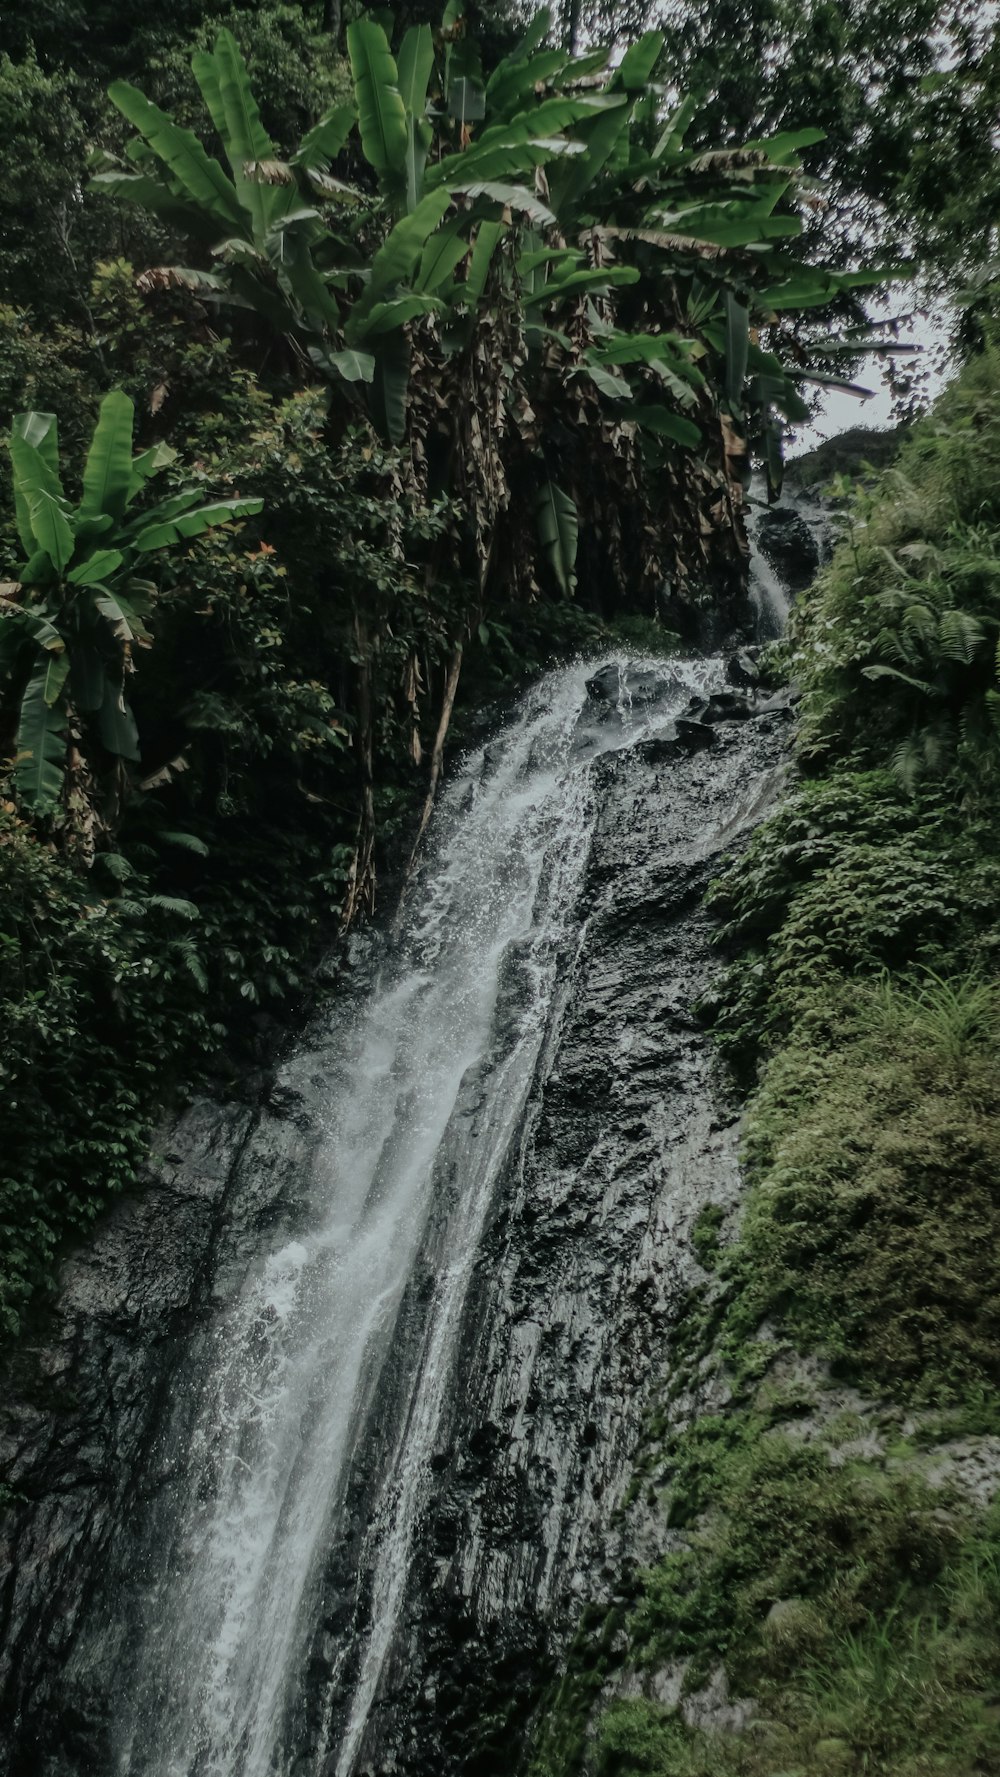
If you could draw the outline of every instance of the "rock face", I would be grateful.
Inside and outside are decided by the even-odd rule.
[[[486,1047],[465,1073],[435,1164],[433,1189],[377,1368],[370,1370],[336,1504],[305,1575],[300,1631],[268,1745],[258,1756],[252,1732],[169,1763],[142,1718],[156,1687],[148,1616],[180,1555],[219,1466],[185,1476],[186,1453],[200,1439],[202,1379],[219,1363],[227,1310],[261,1253],[305,1223],[299,1182],[327,1138],[322,1097],[334,1068],[340,1014],[310,1032],[259,1109],[197,1104],[172,1131],[146,1192],[121,1207],[68,1270],[50,1341],[15,1382],[2,1413],[3,1477],[16,1498],[6,1520],[0,1656],[0,1767],[12,1777],[231,1776],[454,1777],[514,1771],[529,1712],[573,1631],[584,1599],[607,1597],[632,1558],[619,1514],[647,1401],[661,1374],[666,1337],[698,1269],[688,1235],[706,1204],[730,1205],[737,1195],[736,1118],[695,1007],[716,966],[701,896],[718,863],[761,819],[780,781],[788,717],[725,692],[721,662],[700,687],[615,666],[593,675],[568,743],[591,785],[580,864],[566,891],[529,1070],[517,1092],[503,1069],[538,999],[528,938],[505,946]],[[456,1230],[477,1141],[493,1149],[481,1217],[446,1339],[440,1332],[440,1278],[456,1267]],[[453,791],[456,809],[496,775],[503,738],[467,768],[477,782]],[[382,1574],[395,1546],[399,1557],[389,1611]],[[523,784],[540,743],[525,724]],[[693,688],[707,707],[703,722],[683,714]],[[378,1661],[372,1655],[380,1611],[388,1625]],[[413,1529],[394,1546],[406,1499]],[[123,1739],[123,1691],[135,1718]]]
[[[755,540],[758,548],[773,568],[777,570],[784,585],[793,593],[803,590],[811,584],[823,558],[823,538],[819,526],[794,507],[787,505],[778,505],[764,510],[758,520]]]

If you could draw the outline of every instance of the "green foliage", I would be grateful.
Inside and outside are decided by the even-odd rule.
[[[972,0],[944,6],[940,0],[879,0],[863,9],[826,5],[823,0],[710,0],[686,0],[667,11],[668,62],[679,85],[705,96],[699,128],[706,144],[722,140],[727,129],[743,139],[798,126],[805,117],[823,130],[823,140],[807,149],[806,165],[831,188],[833,214],[823,218],[827,247],[846,263],[876,237],[893,252],[934,263],[939,293],[941,270],[953,277],[978,258],[993,259],[991,224],[997,176],[988,123],[998,103],[995,15]],[[637,33],[646,25],[644,6],[626,24],[616,12],[617,28]]]
[[[594,540],[622,537],[621,497],[652,499],[648,486],[679,446],[704,451],[714,474],[727,474],[719,414],[766,438],[773,472],[780,461],[780,415],[804,417],[802,355],[789,367],[755,335],[802,304],[823,306],[880,274],[805,270],[773,243],[798,234],[796,149],[815,134],[807,129],[737,155],[693,156],[679,121],[661,128],[651,77],[662,43],[653,32],[616,71],[603,50],[578,58],[556,51],[516,50],[486,77],[464,21],[451,21],[437,34],[413,25],[394,56],[382,23],[364,16],[347,26],[355,102],[335,105],[286,160],[263,127],[246,67],[229,32],[194,58],[194,72],[229,164],[226,172],[190,133],[125,81],[113,84],[110,97],[140,133],[124,157],[107,157],[92,187],[145,208],[200,248],[195,262],[157,267],[144,275],[145,288],[190,289],[209,303],[251,308],[292,354],[329,377],[339,404],[367,413],[385,441],[410,443],[417,460],[450,464],[439,486],[461,499],[473,570],[484,587],[536,591],[535,552],[496,550],[494,534],[502,515],[530,482],[535,497],[543,577],[565,593],[573,587],[580,514],[586,514]],[[608,459],[603,477],[562,444],[571,378],[589,383],[587,456]],[[363,176],[334,175],[332,157],[358,164]],[[615,517],[599,508],[609,486],[616,490]],[[615,424],[614,405],[641,430]]]
[[[993,347],[969,365],[903,447],[899,462],[874,488],[858,493],[848,517],[846,539],[820,580],[817,596],[797,615],[792,635],[791,666],[804,689],[802,757],[817,761],[853,750],[860,759],[891,759],[905,786],[967,760],[980,780],[996,777],[997,641],[1000,631],[996,534],[999,519],[1000,419],[997,409],[998,355]]]
[[[221,1029],[210,1025],[202,995],[183,979],[190,909],[157,896],[138,897],[142,882],[133,883],[129,902],[111,897],[59,859],[20,821],[9,801],[0,805],[0,993],[3,1005],[0,1046],[3,1117],[2,1162],[0,1166],[0,1334],[16,1333],[27,1305],[50,1285],[53,1264],[67,1235],[83,1234],[115,1193],[134,1182],[163,1082],[183,1049],[211,1052]]]
[[[993,1309],[999,1282],[992,1260],[1000,1233],[993,1181],[1000,1156],[1000,1104],[995,1089],[996,990],[962,982],[851,994],[842,989],[839,1006],[823,1006],[824,1031],[804,1021],[792,1042],[773,1058],[753,1109],[746,1152],[754,1185],[735,1268],[740,1290],[727,1322],[729,1341],[740,1345],[765,1317],[772,1316],[803,1346],[823,1352],[842,1371],[898,1395],[949,1401],[978,1384],[1000,1384],[1000,1326]]]
[[[60,477],[56,415],[31,411],[15,416],[10,441],[16,526],[25,558],[17,581],[5,582],[0,597],[0,679],[15,723],[12,784],[22,806],[42,819],[61,815],[89,849],[96,808],[81,784],[96,773],[95,744],[116,761],[140,762],[139,737],[127,691],[137,648],[153,643],[144,621],[154,588],[137,570],[147,571],[147,557],[261,509],[261,499],[226,498],[203,504],[198,490],[184,490],[129,515],[126,509],[145,492],[148,481],[174,461],[177,453],[162,443],[132,458],[134,403],[120,390],[105,396],[83,469],[82,497],[76,508],[66,499]],[[68,767],[77,779],[66,796]]]

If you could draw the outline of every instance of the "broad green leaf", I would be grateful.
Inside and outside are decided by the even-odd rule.
[[[409,27],[401,43],[398,60],[398,84],[405,109],[414,119],[421,118],[425,112],[428,86],[434,62],[433,36],[428,24]]]
[[[418,291],[433,292],[447,282],[469,251],[469,244],[458,223],[446,230],[437,230],[429,239],[422,253],[418,272],[414,280],[414,288]]]
[[[179,232],[214,243],[219,237],[221,223],[218,214],[193,202],[187,202],[163,184],[148,176],[109,171],[93,175],[88,187],[107,197],[136,204],[160,216]]]
[[[608,398],[617,401],[631,399],[632,395],[631,387],[625,378],[596,364],[589,363],[579,367],[575,374],[587,374],[598,390]]]
[[[551,198],[557,213],[567,204],[576,205],[606,165],[616,146],[628,131],[631,113],[630,105],[620,104],[581,121],[576,129],[584,151],[554,168],[549,176]]]
[[[169,845],[192,853],[206,858],[209,854],[209,847],[200,837],[184,831],[159,829],[155,834],[156,843]]]
[[[42,693],[45,702],[51,708],[57,703],[70,670],[70,656],[65,650],[58,652],[50,652],[47,657],[47,662],[43,684]]]
[[[780,238],[792,238],[801,234],[802,226],[799,217],[759,213],[739,218],[727,213],[727,207],[717,205],[698,210],[693,209],[662,215],[659,229],[645,227],[629,230],[608,229],[609,234],[645,241],[669,251],[698,250],[703,247],[732,248],[749,246]]]
[[[440,299],[426,293],[418,294],[403,294],[397,298],[376,303],[357,324],[356,337],[368,340],[404,326],[408,322],[418,316],[441,307]]]
[[[447,110],[448,116],[463,127],[470,123],[480,121],[486,116],[486,99],[483,87],[476,81],[463,77],[452,81],[449,91]]]
[[[388,291],[411,276],[420,260],[426,241],[440,223],[452,203],[448,192],[435,192],[422,199],[414,212],[398,221],[373,259],[367,287],[355,307],[346,330],[348,342],[352,343],[362,319]]]
[[[12,460],[16,528],[26,556],[31,559],[39,546],[33,530],[27,489],[29,480],[38,476],[38,463],[47,475],[45,484],[54,497],[60,497],[62,492],[59,479],[57,422],[55,415],[31,410],[14,415],[9,448]],[[21,468],[18,467],[19,446],[26,446],[36,453],[37,460],[20,451]]]
[[[429,149],[433,141],[433,130],[425,118],[418,118],[408,114],[407,119],[406,188],[407,210],[412,213],[420,201],[424,191],[426,162]]]
[[[635,92],[645,87],[662,52],[664,40],[662,33],[650,30],[626,51],[617,69],[615,79],[626,91]]]
[[[754,293],[755,306],[765,310],[784,311],[826,304],[842,291],[875,286],[892,279],[906,274],[903,267],[885,267],[855,272],[827,272],[819,269],[797,268],[787,278],[765,290]]]
[[[625,364],[639,362],[652,364],[658,361],[666,361],[680,374],[690,371],[691,367],[685,355],[685,341],[673,334],[629,334],[616,332],[594,344],[590,354],[606,364]]]
[[[219,32],[214,45],[214,59],[218,72],[219,92],[227,127],[225,139],[227,151],[235,171],[244,162],[271,159],[275,153],[274,145],[263,126],[250,84],[247,68],[235,39],[230,31],[224,29]]]
[[[539,226],[550,226],[555,224],[556,219],[551,210],[527,188],[493,181],[477,181],[455,188],[471,198],[484,197],[506,209],[523,213]]]
[[[57,416],[51,413],[31,410],[15,416],[11,427],[16,435],[35,448],[54,476],[59,479],[58,430]]]
[[[150,524],[135,537],[134,546],[139,553],[146,553],[182,540],[194,538],[208,529],[261,512],[264,500],[257,498],[239,499],[235,498],[214,503],[195,510],[182,512],[177,517]]]
[[[201,490],[189,489],[160,501],[150,510],[132,515],[119,532],[119,538],[126,543],[131,543],[138,532],[147,529],[150,525],[160,523],[173,518],[197,505],[202,496]]]
[[[552,278],[538,290],[525,297],[526,305],[531,306],[540,301],[558,300],[586,289],[604,289],[634,284],[639,281],[640,274],[637,268],[629,266],[606,266],[570,271],[564,275]]]
[[[57,572],[62,575],[74,552],[75,538],[62,502],[56,500],[43,489],[29,489],[28,497],[32,528],[40,548],[47,554]]]
[[[702,435],[699,427],[690,420],[659,405],[651,404],[633,407],[627,414],[642,428],[660,437],[664,437],[693,450],[702,442]]]
[[[695,96],[687,95],[668,119],[657,142],[653,152],[653,160],[658,161],[680,151],[686,132],[698,109],[698,102]]]
[[[746,150],[756,150],[764,152],[772,165],[781,166],[795,163],[796,156],[801,149],[818,144],[826,139],[826,132],[817,128],[804,128],[800,130],[783,132],[771,137],[749,142],[744,145]]]
[[[192,56],[191,67],[218,136],[228,146],[229,134],[227,117],[221,90],[221,72],[216,55],[206,51],[198,50]]]
[[[110,98],[141,133],[193,201],[204,208],[222,228],[243,232],[247,223],[235,189],[217,161],[208,155],[193,132],[179,127],[166,114],[126,81],[114,81],[108,90]]]
[[[103,745],[112,754],[133,763],[139,763],[141,759],[138,731],[133,713],[125,697],[123,687],[114,685],[106,677],[103,700],[98,711],[98,728]]]
[[[131,475],[126,505],[130,504],[154,474],[176,461],[179,453],[171,446],[164,441],[150,447],[132,460]]]
[[[13,780],[16,794],[23,805],[36,815],[49,816],[55,811],[61,794],[65,775],[66,741],[66,713],[59,700],[51,705],[45,700],[49,679],[49,660],[46,655],[35,667],[22,698],[16,732]]]
[[[350,383],[361,381],[369,383],[374,379],[375,360],[369,353],[350,349],[333,351],[321,346],[309,346],[310,356],[316,364],[328,374]]]
[[[507,226],[503,222],[483,221],[478,227],[465,283],[466,300],[473,306],[477,305],[482,297],[494,253],[508,231]]]
[[[406,111],[398,83],[398,73],[384,29],[371,18],[363,17],[347,26],[347,43],[355,85],[362,145],[365,156],[383,184],[398,191],[405,172],[407,142]]]
[[[555,483],[546,480],[535,501],[535,514],[539,537],[560,588],[566,593],[572,592],[576,584],[575,568],[578,540],[578,514],[573,500]]]
[[[103,399],[97,424],[85,464],[83,480],[83,496],[80,507],[80,518],[96,517],[104,513],[118,519],[124,514],[132,481],[132,444],[134,420],[134,404],[122,390],[113,390]]]
[[[357,110],[355,104],[338,104],[330,109],[304,137],[299,147],[290,157],[290,164],[314,171],[320,170],[340,154],[357,119]]]
[[[508,117],[514,114],[539,86],[552,80],[570,64],[571,58],[564,49],[552,49],[532,55],[530,59],[508,58],[498,66],[488,80],[486,89],[491,117]]]
[[[122,565],[124,557],[120,549],[99,550],[69,572],[67,578],[70,583],[88,587],[100,585]]]
[[[321,333],[325,330],[334,331],[339,327],[340,311],[337,302],[316,267],[308,242],[301,233],[285,231],[276,265],[279,282],[299,307],[307,321]]]
[[[407,339],[402,330],[396,330],[382,337],[378,344],[375,373],[370,392],[370,409],[375,426],[384,441],[397,445],[402,444],[406,433],[407,394],[410,368],[410,354]]]
[[[742,410],[743,389],[746,376],[749,342],[749,311],[730,289],[725,292],[725,316],[724,394],[732,413],[738,416]]]
[[[268,184],[253,175],[249,169],[274,158],[275,147],[263,126],[250,84],[247,69],[235,40],[229,30],[221,30],[216,39],[214,57],[219,83],[219,93],[226,120],[225,143],[241,204],[251,215],[254,239],[261,244],[269,228],[299,202],[295,184]]]

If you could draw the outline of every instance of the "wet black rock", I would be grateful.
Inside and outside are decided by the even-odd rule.
[[[586,682],[586,689],[590,698],[594,701],[617,707],[622,691],[620,667],[615,663],[610,663],[602,668]]]
[[[748,647],[731,656],[726,663],[726,676],[729,683],[738,688],[742,689],[755,687],[759,683],[760,671],[758,662],[760,650],[756,647]]]
[[[747,720],[756,713],[756,706],[749,698],[735,691],[714,692],[708,699],[692,699],[687,715],[699,722],[707,724],[718,724],[726,722]]]
[[[757,522],[756,541],[761,553],[778,572],[788,590],[794,592],[803,590],[811,584],[821,563],[822,555],[820,539],[806,518],[794,508],[776,505],[762,511]]]
[[[688,753],[709,749],[716,744],[716,737],[712,728],[703,720],[679,717],[675,724],[678,741]]]

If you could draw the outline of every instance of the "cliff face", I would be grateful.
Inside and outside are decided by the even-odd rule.
[[[756,823],[779,782],[788,714],[723,693],[721,668],[706,666],[697,685],[657,668],[565,676],[457,774],[408,937],[378,947],[352,990],[318,1019],[257,1109],[199,1102],[170,1130],[145,1190],[120,1208],[70,1265],[45,1348],[23,1354],[2,1409],[4,1478],[13,1496],[6,1518],[0,1746],[13,1777],[93,1777],[94,1773],[492,1772],[511,1769],[528,1712],[575,1630],[584,1604],[611,1605],[635,1566],[658,1552],[650,1525],[622,1515],[644,1413],[661,1376],[666,1341],[700,1274],[689,1237],[704,1208],[737,1198],[736,1116],[693,1008],[715,968],[701,896],[719,861]],[[310,1276],[312,1229],[354,1186],[329,1170],[362,1152],[348,1116],[370,1085],[342,1077],[352,1043],[373,1060],[372,1008],[381,1007],[378,1043],[410,1033],[388,1068],[392,1087],[344,1272],[316,1271],[308,1288],[309,1366],[290,1274]],[[219,1502],[231,1485],[227,1585],[269,1510],[237,1472],[281,1461],[284,1491],[273,1515],[269,1614],[241,1606],[201,1654],[187,1609],[219,1549]],[[451,1104],[440,1130],[425,1138],[420,1081],[405,1072],[432,1022],[462,1024],[471,970],[496,972],[480,1007],[481,1039],[448,1055]],[[328,1395],[351,1333],[346,1298],[356,1288],[355,1321],[379,1298],[333,1464]],[[226,1690],[273,1688],[266,1733],[257,1700],[218,1727],[219,1647],[228,1659]],[[421,1194],[392,1199],[423,1140],[430,1143]],[[398,1253],[392,1276],[371,1270],[363,1235]],[[487,918],[472,892],[477,869],[495,874]],[[198,1719],[166,1745],[195,1692]],[[439,1045],[427,1049],[424,1080],[442,1067]],[[281,1682],[259,1675],[262,1645]],[[332,1343],[324,1315],[344,1322]]]

